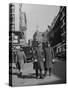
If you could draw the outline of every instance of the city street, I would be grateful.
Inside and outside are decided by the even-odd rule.
[[[59,74],[61,74],[61,75],[57,75],[58,71],[57,72],[55,72],[56,70],[55,68],[53,68],[53,73],[55,72],[55,74],[52,74],[51,76],[49,76],[48,75],[44,79],[37,79],[35,78],[35,71],[33,70],[33,64],[32,63],[26,63],[24,64],[23,75],[21,77],[18,76],[18,74],[19,73],[18,70],[15,69],[15,68],[12,69],[13,73],[12,73],[12,84],[13,84],[13,86],[28,86],[28,85],[31,86],[31,85],[46,85],[46,84],[57,84],[58,83],[59,84],[59,83],[63,83],[64,81],[61,79],[65,77],[64,75],[62,75],[63,71],[61,71],[61,73],[60,73],[60,71],[59,71]],[[59,67],[60,68],[59,66],[60,66],[60,64],[58,64],[59,66],[56,66],[56,64],[54,67],[56,66],[56,68]],[[65,64],[63,62],[60,63]],[[14,65],[13,66],[14,67]],[[59,69],[59,70],[61,70]],[[65,74],[65,72],[64,73]],[[62,68],[63,69],[63,68]],[[62,77],[63,76],[63,77]]]
[[[21,3],[10,3],[9,6],[9,85],[12,86],[28,86],[39,85],[56,84],[66,83],[66,8],[65,6],[61,6],[37,5],[28,4],[28,5]],[[34,69],[33,68],[35,68],[37,73],[37,69],[44,70],[44,67],[46,67],[46,70],[52,71],[50,77],[48,71],[47,72],[46,77],[45,75],[43,79],[37,78],[36,79],[36,74]],[[36,61],[38,61],[38,63],[34,64],[34,67],[33,66],[33,62],[31,62],[35,60]],[[20,75],[20,73],[18,70],[22,70],[23,67],[22,75]],[[16,62],[19,62],[19,64],[15,65]],[[43,64],[43,59],[46,62],[44,63]],[[18,66],[19,66],[18,69],[15,67]],[[39,76],[40,78],[41,76],[38,72]],[[45,64],[46,66],[43,65]]]

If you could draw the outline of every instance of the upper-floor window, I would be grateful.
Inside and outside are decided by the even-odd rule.
[[[9,6],[9,12],[11,13],[15,12],[15,6],[12,2]]]

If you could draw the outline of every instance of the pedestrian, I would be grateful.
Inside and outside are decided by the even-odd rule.
[[[24,59],[26,63],[26,56],[24,51],[20,46],[20,50],[17,51],[17,65],[21,76],[23,72],[24,63]]]
[[[49,76],[51,76],[52,69],[53,65],[53,61],[52,61],[54,58],[54,52],[52,47],[50,47],[50,43],[48,42],[46,42],[44,50],[45,58],[45,76],[47,74],[47,70],[49,72]]]
[[[36,78],[38,78],[38,64],[37,57],[37,53],[36,48],[38,47],[34,47],[33,50],[33,59],[32,57],[33,61],[33,69],[34,69],[36,74]]]
[[[42,44],[42,46],[44,53],[44,59],[43,57],[44,65],[44,77],[46,74],[46,52],[45,51],[46,45],[44,41]]]
[[[42,43],[39,43],[37,50],[37,55],[38,65],[38,69],[40,72],[40,78],[45,78],[43,77],[44,71],[44,63],[43,59],[44,57],[44,53],[42,47]]]

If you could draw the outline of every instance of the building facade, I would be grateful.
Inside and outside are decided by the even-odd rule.
[[[51,45],[54,49],[55,50],[55,54],[63,54],[59,56],[63,56],[66,57],[66,7],[65,6],[61,6],[59,11],[57,15],[54,19],[51,26],[51,29],[48,35],[49,40]]]
[[[26,29],[27,25],[26,14],[25,12],[22,12],[22,4],[20,3],[10,3],[9,6],[9,35],[10,41],[9,39],[10,43],[12,40],[12,44],[22,44],[20,43],[24,44],[21,42],[25,41],[26,43],[25,39],[26,41],[26,31],[27,27]],[[20,41],[20,39],[21,39],[21,40]]]
[[[34,33],[33,38],[34,39],[37,41],[42,43],[43,39],[42,35],[43,33],[44,32],[39,32],[38,30]]]

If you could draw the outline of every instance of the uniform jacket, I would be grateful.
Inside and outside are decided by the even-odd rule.
[[[45,62],[46,68],[49,68],[53,66],[52,61],[54,57],[54,52],[52,48],[50,47],[44,49],[45,57]]]
[[[43,49],[38,47],[37,50],[37,57],[38,63],[38,67],[40,70],[44,70],[44,60],[43,62],[44,54]]]

